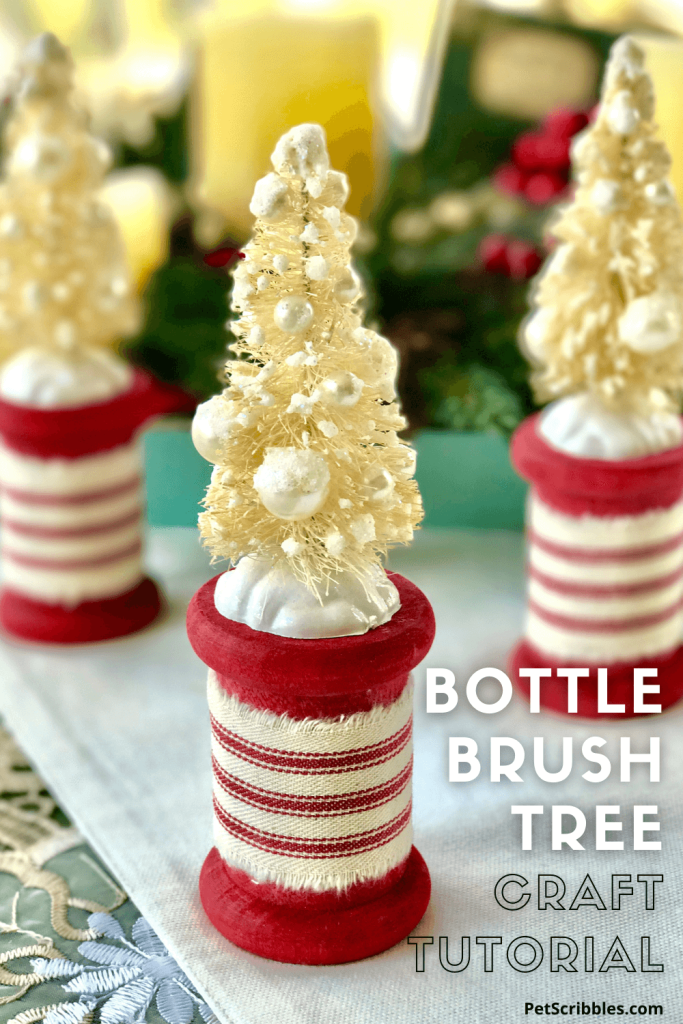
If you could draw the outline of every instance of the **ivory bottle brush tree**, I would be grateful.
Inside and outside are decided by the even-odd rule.
[[[542,430],[551,440],[573,453],[618,458],[671,447],[681,440],[681,425],[676,414],[683,389],[683,226],[677,200],[667,177],[671,161],[664,143],[656,137],[654,92],[641,49],[627,36],[615,44],[605,75],[596,122],[575,140],[572,156],[576,185],[575,197],[551,229],[559,243],[533,291],[534,312],[522,330],[527,349],[537,367],[532,379],[540,401],[571,395],[547,412]]]
[[[283,135],[272,156],[274,171],[256,183],[251,209],[256,218],[254,235],[234,273],[234,357],[226,364],[227,389],[198,409],[193,426],[194,444],[215,466],[200,520],[202,536],[215,556],[237,564],[196,592],[188,612],[188,635],[197,653],[209,667],[208,696],[213,728],[214,840],[200,877],[200,896],[211,922],[235,944],[263,956],[292,963],[340,963],[376,954],[404,938],[421,919],[430,897],[429,872],[411,840],[412,691],[410,671],[430,649],[435,627],[430,603],[410,581],[384,571],[380,559],[390,545],[409,541],[422,513],[411,448],[396,436],[403,424],[395,396],[396,355],[387,340],[361,324],[361,284],[349,261],[356,223],[343,210],[348,190],[345,176],[330,169],[324,133],[318,125],[304,124]]]
[[[20,83],[6,130],[4,180],[0,189],[0,355],[29,345],[62,354],[72,352],[74,362],[93,346],[108,346],[136,328],[139,314],[137,299],[130,287],[122,239],[111,212],[97,197],[111,159],[107,146],[88,132],[85,113],[75,101],[71,55],[54,36],[45,33],[26,49],[20,69]],[[24,358],[10,374],[12,382],[22,375],[26,384],[28,359]],[[4,381],[3,394],[20,399],[12,390],[18,384]],[[106,357],[93,360],[93,367],[114,366]]]
[[[512,456],[518,471],[533,485],[529,505],[529,581],[526,635],[513,654],[512,667],[521,689],[528,694],[541,682],[541,703],[556,710],[592,716],[603,714],[638,714],[672,705],[683,693],[683,467],[682,422],[677,410],[683,388],[683,226],[674,193],[667,178],[670,161],[663,143],[655,137],[653,88],[640,48],[628,36],[615,43],[606,69],[600,105],[594,124],[574,142],[573,154],[577,193],[552,230],[559,243],[533,291],[533,312],[522,330],[526,346],[537,366],[533,378],[540,400],[557,399],[548,409],[522,423],[513,439]],[[634,696],[634,668],[657,669],[658,696],[646,701]],[[610,699],[598,698],[597,667],[610,670]]]
[[[396,355],[388,341],[362,324],[360,281],[349,260],[357,223],[342,211],[349,191],[345,175],[330,169],[323,130],[317,125],[302,125],[281,138],[272,156],[274,171],[258,181],[250,207],[256,218],[254,234],[234,272],[232,304],[239,317],[231,324],[236,340],[230,347],[236,356],[226,364],[227,389],[199,409],[193,429],[198,450],[216,464],[200,521],[201,534],[214,556],[237,561],[251,555],[216,594],[228,613],[254,623],[241,582],[263,574],[291,600],[302,600],[302,588],[286,589],[299,580],[320,602],[353,587],[375,596],[374,609],[350,631],[347,621],[337,623],[342,632],[359,631],[377,624],[379,585],[386,601],[392,601],[378,561],[391,544],[408,542],[422,515],[421,499],[414,479],[415,451],[396,436],[404,424],[395,396]],[[265,609],[261,628],[290,629],[274,609]],[[307,614],[315,613],[310,600]]]
[[[0,510],[3,522],[3,589],[0,601],[0,620],[7,630],[24,638],[54,642],[80,642],[115,637],[147,625],[160,610],[159,595],[153,582],[144,576],[142,566],[141,451],[135,435],[144,421],[179,402],[113,354],[109,347],[137,325],[138,303],[130,288],[122,241],[111,213],[97,197],[110,156],[104,145],[88,133],[85,114],[75,100],[71,56],[53,35],[45,34],[28,46],[20,66],[18,89],[6,130],[5,176],[0,189],[0,355],[10,357],[0,371]]]

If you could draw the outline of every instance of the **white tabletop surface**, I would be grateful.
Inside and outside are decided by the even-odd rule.
[[[114,642],[65,650],[0,641],[0,713],[56,796],[225,1024],[445,1024],[450,1021],[487,1022],[545,1019],[524,1011],[524,1002],[663,1004],[665,1020],[677,1020],[681,988],[680,943],[683,933],[680,844],[683,833],[680,792],[683,781],[683,710],[634,722],[589,722],[531,713],[517,697],[501,714],[485,715],[468,708],[463,686],[471,673],[487,665],[502,667],[523,622],[523,540],[520,534],[490,531],[423,531],[410,549],[393,554],[390,566],[416,582],[433,602],[437,621],[436,641],[425,663],[416,670],[414,817],[417,844],[431,869],[433,887],[432,903],[415,934],[435,937],[426,951],[426,971],[416,972],[415,948],[403,943],[369,961],[336,967],[299,967],[264,961],[230,946],[207,922],[197,896],[197,875],[211,843],[211,785],[204,667],[194,655],[184,633],[184,610],[193,591],[213,573],[192,529],[172,528],[151,531],[148,555],[150,567],[165,586],[171,608],[165,619],[140,635]],[[588,872],[609,909],[537,910],[535,896],[517,913],[500,908],[492,895],[496,880],[510,872],[534,882],[539,872],[563,876],[570,901]],[[584,851],[550,851],[549,822],[552,803],[583,807],[589,820]],[[518,738],[527,750],[522,783],[490,783],[486,770],[490,735]],[[645,766],[635,767],[632,783],[620,782],[616,756],[619,736],[632,736],[633,749],[644,750],[651,735],[662,736],[662,783],[649,784]],[[484,770],[474,783],[448,783],[448,736],[474,737],[483,753]],[[461,695],[456,711],[428,716],[424,709],[424,667],[451,668]],[[576,767],[565,783],[540,783],[533,771],[530,754],[534,736],[546,736],[549,769],[559,765],[562,736],[573,736]],[[660,852],[632,851],[629,821],[632,804],[657,804],[662,824]],[[594,805],[619,805],[624,819],[624,852],[594,851]],[[594,786],[582,780],[581,741],[592,735],[604,736],[615,765],[608,781]],[[534,937],[544,949],[544,961],[531,975],[513,970],[505,956],[510,941],[524,935]],[[463,935],[471,937],[472,955],[468,970],[452,974],[438,965],[438,936],[449,936],[452,952]],[[575,973],[549,971],[550,936],[572,936],[581,950]],[[536,826],[534,851],[521,851],[520,820],[510,813],[511,804],[543,804],[547,810]],[[618,911],[609,910],[611,875],[631,874],[636,892]],[[597,971],[617,934],[637,968]],[[645,911],[637,873],[663,873],[655,910]],[[640,936],[651,936],[652,961],[665,964],[664,973],[641,973]],[[501,936],[491,973],[484,972],[480,936]],[[585,935],[595,936],[595,972],[583,972]]]

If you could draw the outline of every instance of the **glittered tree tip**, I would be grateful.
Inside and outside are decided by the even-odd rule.
[[[414,479],[415,452],[396,435],[405,425],[395,396],[396,353],[388,341],[361,323],[362,284],[349,259],[357,223],[343,210],[349,192],[346,176],[331,169],[322,127],[306,124],[290,130],[278,143],[271,158],[274,170],[256,183],[251,208],[256,220],[253,237],[245,248],[246,259],[233,268],[232,308],[237,316],[229,325],[236,339],[229,347],[237,357],[226,362],[226,390],[198,408],[192,432],[200,453],[215,465],[200,521],[201,535],[215,557],[237,561],[250,554],[282,568],[319,595],[345,572],[367,581],[376,580],[380,562],[389,545],[409,542],[423,511]]]
[[[532,313],[522,327],[523,346],[537,367],[533,381],[539,401],[587,391],[610,409],[648,414],[675,409],[683,389],[683,225],[675,194],[667,178],[671,160],[664,144],[655,136],[653,83],[644,65],[644,52],[627,36],[615,42],[605,72],[601,100],[594,123],[572,142],[572,160],[577,189],[572,203],[564,209],[552,232],[559,242],[532,291]]]
[[[19,69],[22,77],[18,96],[23,99],[65,96],[73,90],[73,77],[74,67],[70,52],[52,33],[46,32],[37,37],[27,45],[20,60]]]

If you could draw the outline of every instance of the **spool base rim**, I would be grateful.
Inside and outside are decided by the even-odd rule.
[[[591,676],[578,679],[577,694],[577,712],[571,718],[608,719],[642,718],[648,714],[633,710],[633,670],[640,667],[658,668],[657,678],[645,682],[659,683],[660,693],[646,695],[645,702],[652,704],[661,704],[662,711],[674,705],[683,698],[683,645],[678,647],[670,654],[636,661],[592,666],[571,659],[559,660],[545,655],[526,639],[521,639],[513,649],[508,659],[508,670],[513,687],[525,701],[529,701],[530,684],[528,678],[519,678],[519,668],[551,668],[584,666],[591,668]],[[540,705],[542,709],[567,716],[567,680],[552,678],[541,680]],[[608,694],[610,704],[625,704],[625,713],[611,714],[597,711],[597,667],[606,667],[608,674]]]
[[[360,960],[382,953],[407,937],[423,917],[429,903],[431,884],[428,868],[414,845],[407,859],[405,869],[396,884],[376,898],[359,904],[345,905],[341,897],[339,908],[315,907],[315,894],[311,894],[309,906],[295,908],[283,903],[272,902],[260,894],[251,894],[231,879],[231,871],[214,846],[205,860],[199,879],[200,897],[208,918],[220,933],[235,945],[253,954],[278,962],[313,965],[338,964]]]
[[[23,641],[54,644],[77,644],[106,641],[138,632],[152,623],[159,615],[163,606],[161,595],[156,583],[145,575],[135,587],[122,594],[106,599],[85,601],[71,608],[58,604],[50,604],[33,599],[9,587],[3,587],[0,593],[0,625],[6,633]]]

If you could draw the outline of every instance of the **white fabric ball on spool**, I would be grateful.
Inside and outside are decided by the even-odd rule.
[[[77,348],[62,350],[29,346],[21,350],[3,366],[0,376],[0,394],[6,401],[37,408],[67,408],[107,401],[129,388],[134,377],[131,367],[108,349]]]
[[[330,482],[330,474],[325,457],[307,449],[285,448],[268,448],[263,462],[254,475],[254,485],[264,506],[271,513],[279,518],[292,521],[305,519],[315,514],[325,502]]]
[[[274,319],[277,326],[282,330],[288,333],[298,333],[307,329],[313,320],[314,314],[313,308],[305,297],[300,295],[290,295],[280,300],[277,304],[274,311]]]
[[[549,405],[541,415],[539,430],[543,437],[558,449],[580,458],[615,460],[641,457],[675,447],[682,442],[682,422],[680,417],[672,413],[641,415],[633,412],[608,409],[597,397],[589,393],[580,393],[565,397]]]
[[[682,323],[680,299],[671,292],[655,292],[630,301],[618,322],[618,330],[620,339],[636,352],[647,354],[658,352],[680,340]]]
[[[267,559],[248,556],[240,560],[235,570],[223,573],[218,579],[214,593],[215,607],[220,614],[234,621],[244,623],[253,629],[281,636],[310,639],[360,635],[390,620],[400,607],[400,599],[395,586],[379,565],[362,578],[349,571],[328,575],[319,597],[293,575],[286,562],[273,564]],[[325,541],[328,550],[341,548],[342,535],[334,533],[328,535]],[[294,553],[297,543],[284,541],[285,554]]]

